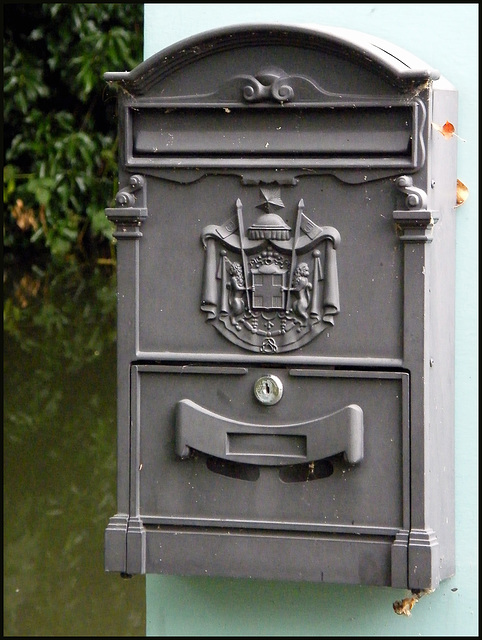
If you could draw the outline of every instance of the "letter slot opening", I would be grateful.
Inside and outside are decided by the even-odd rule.
[[[264,455],[289,457],[305,459],[307,454],[307,440],[305,436],[289,435],[264,435],[231,433],[227,433],[227,439],[228,443],[227,448],[227,453],[241,455]]]

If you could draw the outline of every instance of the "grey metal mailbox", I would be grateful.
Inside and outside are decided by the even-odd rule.
[[[284,579],[431,589],[454,573],[454,277],[456,180],[456,141],[443,136],[436,125],[456,124],[457,92],[431,67],[391,44],[357,32],[304,26],[259,24],[218,29],[189,38],[153,56],[131,71],[106,73],[106,80],[117,85],[120,141],[119,192],[107,215],[116,225],[118,276],[118,507],[105,533],[105,569],[125,574],[151,573]]]

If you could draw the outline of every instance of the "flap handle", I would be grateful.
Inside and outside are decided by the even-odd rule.
[[[310,462],[343,453],[350,464],[355,464],[363,460],[363,411],[357,404],[351,404],[334,413],[305,422],[285,425],[262,425],[239,422],[215,413],[187,399],[177,402],[176,413],[176,453],[182,458],[188,457],[191,449],[213,456],[233,461],[259,465],[280,466]]]

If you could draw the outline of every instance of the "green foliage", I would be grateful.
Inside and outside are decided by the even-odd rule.
[[[112,226],[103,213],[116,193],[117,155],[117,125],[115,117],[115,96],[103,79],[104,72],[131,69],[142,61],[143,4],[101,4],[97,3],[35,4],[5,4],[4,9],[4,245],[6,265],[17,264],[28,259],[45,267],[49,262],[59,265],[90,262],[111,257]]]

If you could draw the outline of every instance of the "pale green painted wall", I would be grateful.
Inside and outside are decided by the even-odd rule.
[[[216,636],[478,636],[478,360],[478,86],[478,4],[453,3],[359,4],[208,4],[145,4],[145,58],[188,36],[221,26],[246,22],[280,22],[305,23],[352,28],[386,39],[404,48],[439,70],[459,91],[458,134],[467,141],[458,143],[458,177],[468,186],[470,194],[466,203],[457,210],[456,319],[456,466],[457,572],[455,577],[446,581],[433,593],[416,604],[411,617],[396,616],[392,608],[393,601],[406,596],[408,592],[384,588],[227,579],[171,577],[152,575],[146,577],[147,599],[147,636]]]

